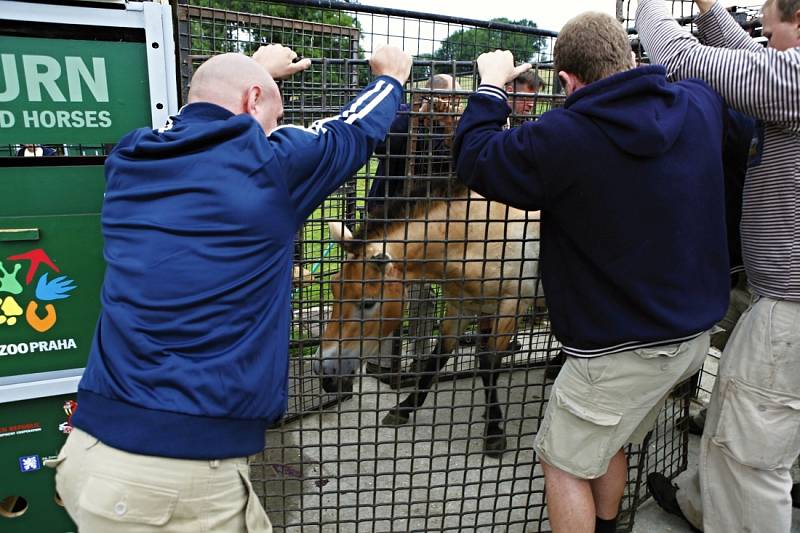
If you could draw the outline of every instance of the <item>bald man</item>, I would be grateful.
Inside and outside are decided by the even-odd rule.
[[[81,533],[135,532],[270,532],[272,527],[250,484],[247,457],[264,449],[264,431],[282,416],[287,406],[288,350],[293,237],[309,214],[363,164],[387,131],[398,108],[411,64],[410,56],[392,46],[376,51],[370,61],[375,80],[336,116],[307,127],[278,126],[284,112],[276,81],[308,67],[310,61],[293,62],[297,55],[283,46],[268,46],[249,58],[235,53],[216,56],[200,66],[192,80],[188,104],[160,130],[138,129],[125,136],[106,160],[107,189],[102,214],[106,271],[102,294],[103,306],[78,394],[78,408],[72,420],[74,428],[55,462],[57,490]]]

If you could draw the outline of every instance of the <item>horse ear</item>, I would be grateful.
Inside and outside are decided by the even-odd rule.
[[[346,225],[341,221],[329,221],[328,223],[329,231],[331,238],[339,243],[342,248],[350,258],[358,254],[359,246],[363,242],[355,240],[352,233]]]
[[[351,232],[347,226],[341,221],[329,221],[328,224],[330,236],[335,240],[341,243],[348,241],[353,240],[353,236]]]

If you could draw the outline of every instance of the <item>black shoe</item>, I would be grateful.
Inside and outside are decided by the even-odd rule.
[[[706,412],[702,411],[696,415],[689,417],[688,424],[688,432],[693,435],[702,436],[704,430],[705,420],[705,413]]]
[[[689,525],[693,532],[700,532],[700,530],[696,529],[688,520],[678,504],[676,497],[677,487],[671,483],[667,477],[659,473],[650,473],[647,478],[647,486],[649,491],[658,505],[665,511],[681,518]]]
[[[791,490],[792,506],[796,508],[800,508],[800,483],[794,483]]]

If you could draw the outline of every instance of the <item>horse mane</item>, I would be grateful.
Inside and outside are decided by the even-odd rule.
[[[377,201],[370,203],[365,217],[353,232],[354,241],[364,241],[380,239],[387,233],[390,227],[413,220],[425,219],[428,213],[433,207],[445,202],[469,196],[470,192],[467,186],[450,174],[449,176],[426,176],[401,178],[406,181],[402,196],[389,197],[382,201]]]

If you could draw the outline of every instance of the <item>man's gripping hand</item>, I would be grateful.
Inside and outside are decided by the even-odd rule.
[[[294,51],[289,48],[279,44],[271,44],[266,46],[262,46],[253,54],[252,58],[268,71],[271,76],[276,80],[280,80],[285,79],[293,75],[310,67],[312,61],[306,58],[295,62],[297,55]]]
[[[505,50],[495,50],[497,51],[481,54],[477,60],[478,68],[482,83],[502,88],[515,79],[521,74],[531,69],[533,67],[529,62],[515,67],[512,52]]]
[[[412,63],[412,57],[401,49],[395,46],[387,45],[379,48],[373,53],[369,61],[372,72],[375,76],[379,76],[383,75],[393,77],[403,86],[410,74]]]

